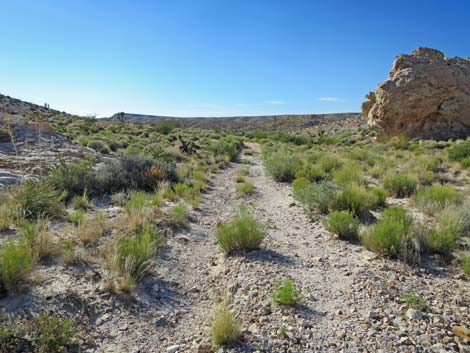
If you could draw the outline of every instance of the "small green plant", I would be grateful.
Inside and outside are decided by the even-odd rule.
[[[187,206],[183,203],[179,203],[171,207],[168,213],[168,223],[173,227],[187,227],[189,222],[189,211]]]
[[[343,186],[347,186],[352,184],[359,185],[366,185],[366,180],[364,174],[358,162],[349,162],[345,163],[340,167],[332,171],[331,174],[333,181],[338,185]]]
[[[361,237],[361,241],[367,248],[384,256],[395,258],[400,254],[402,238],[410,236],[413,230],[413,224],[411,216],[408,215],[404,209],[398,207],[394,207],[385,210],[380,221],[369,227]]]
[[[33,266],[35,261],[31,253],[29,246],[24,242],[17,243],[10,241],[4,245],[0,251],[0,278],[4,288],[8,290],[16,289],[19,283],[23,281]]]
[[[272,299],[274,303],[278,305],[293,306],[299,306],[302,301],[302,297],[297,289],[295,284],[292,279],[286,279],[274,292],[272,295]]]
[[[302,162],[298,157],[290,155],[273,155],[266,158],[265,163],[266,169],[273,179],[279,182],[292,182],[298,169],[302,166]]]
[[[83,208],[79,208],[74,211],[66,216],[66,219],[72,223],[76,225],[77,225],[81,224],[84,220],[86,213],[86,212]]]
[[[434,185],[422,188],[416,193],[415,200],[417,206],[421,208],[425,212],[431,214],[443,210],[445,207],[455,205],[461,205],[464,200],[463,194],[451,186],[449,185]]]
[[[403,302],[407,304],[409,308],[412,308],[417,310],[424,311],[425,310],[427,305],[426,300],[421,297],[414,294],[409,293],[402,297]]]
[[[34,326],[32,331],[37,331],[37,336],[35,342],[37,346],[36,351],[39,353],[58,353],[67,351],[73,345],[75,336],[77,331],[73,323],[70,319],[66,319],[55,316],[44,315],[36,319],[33,323]]]
[[[470,155],[470,140],[467,139],[466,141],[462,143],[456,144],[448,148],[448,151],[447,149],[449,159],[453,161],[458,161],[463,165],[461,166],[465,167],[466,161],[469,159]]]
[[[332,172],[332,171],[341,167],[343,163],[338,157],[337,155],[329,154],[324,154],[323,156],[319,158],[318,163],[318,164],[323,171],[328,174]]]
[[[236,318],[235,314],[231,311],[226,303],[223,302],[218,304],[214,311],[212,320],[211,329],[212,345],[216,349],[225,344],[228,344],[236,342],[242,334],[240,321]]]
[[[250,176],[249,175],[249,169],[245,167],[240,169],[239,168],[238,175],[244,177]]]
[[[12,192],[13,198],[12,202],[18,214],[18,217],[34,218],[41,217],[57,217],[63,215],[64,206],[61,202],[65,195],[65,194],[57,190],[48,182],[44,180],[30,180],[17,187]]]
[[[20,235],[22,240],[26,242],[30,248],[31,254],[35,259],[39,260],[43,260],[51,256],[55,253],[56,247],[52,239],[50,231],[50,220],[43,218],[38,218],[35,222],[26,221],[22,222],[20,226]]]
[[[92,208],[93,207],[93,203],[89,198],[86,190],[85,190],[82,195],[77,195],[72,198],[72,206],[76,209],[80,209],[87,210]]]
[[[254,194],[256,189],[253,183],[249,181],[245,181],[244,183],[237,185],[236,191],[239,198],[240,197],[241,197]]]
[[[112,247],[112,254],[109,260],[110,269],[117,278],[118,287],[123,291],[130,291],[134,289],[138,281],[144,276],[148,269],[149,261],[156,255],[158,247],[161,241],[160,236],[156,229],[153,225],[147,224],[141,230],[138,234],[124,236],[118,239]]]
[[[384,186],[391,196],[398,198],[402,198],[411,196],[415,192],[417,185],[417,180],[414,178],[405,174],[398,174],[393,176],[385,178],[384,182]]]
[[[97,239],[104,235],[107,230],[107,227],[104,215],[98,211],[93,217],[84,217],[83,221],[79,223],[77,227],[77,231],[78,237],[81,243],[86,246],[93,243]]]
[[[376,195],[367,190],[364,186],[354,185],[350,185],[345,188],[337,195],[331,208],[338,211],[343,210],[347,210],[351,212],[354,216],[358,217],[362,217],[366,216],[369,210],[378,207],[378,200]]]
[[[309,210],[317,209],[324,214],[328,213],[331,205],[335,198],[337,193],[337,185],[327,181],[317,183],[313,183],[306,179],[302,178],[300,179],[296,179],[293,183],[293,194],[294,198],[300,201]]]
[[[217,241],[222,250],[228,255],[233,252],[244,250],[253,250],[259,248],[259,247],[265,236],[265,232],[261,228],[255,218],[244,211],[240,211],[240,214],[228,223],[219,225],[217,229]]]
[[[8,229],[13,222],[13,216],[11,210],[11,209],[8,204],[4,204],[0,205],[0,232],[2,232]]]
[[[349,211],[334,211],[325,218],[324,223],[326,229],[333,233],[338,235],[341,239],[356,239],[358,235],[358,228],[360,223],[358,219],[353,216]]]
[[[470,276],[470,254],[465,254],[467,255],[462,256],[461,260],[462,268],[464,272],[467,276]]]

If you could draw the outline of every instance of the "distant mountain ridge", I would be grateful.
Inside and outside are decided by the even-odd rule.
[[[210,117],[177,117],[124,113],[124,120],[128,122],[139,123],[152,123],[156,124],[164,122],[177,122],[186,127],[192,127],[205,129],[214,128],[219,128],[223,130],[245,130],[264,129],[275,130],[292,131],[315,126],[326,123],[331,123],[343,121],[351,119],[362,119],[361,113],[350,112],[348,113],[320,114],[292,114],[253,116]],[[117,119],[118,114],[114,114],[110,119]]]

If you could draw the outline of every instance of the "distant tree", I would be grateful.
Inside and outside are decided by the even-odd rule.
[[[124,124],[125,122],[125,114],[124,112],[120,112],[116,114],[116,120],[120,123]]]

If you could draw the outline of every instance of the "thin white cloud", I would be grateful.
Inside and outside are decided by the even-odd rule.
[[[268,100],[263,102],[264,104],[277,105],[281,105],[285,104],[285,102],[281,100]]]
[[[338,102],[342,100],[338,97],[321,97],[316,99],[319,101],[326,102]]]

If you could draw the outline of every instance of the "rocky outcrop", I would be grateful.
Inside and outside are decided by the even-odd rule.
[[[395,60],[388,79],[380,84],[374,92],[370,92],[367,96],[368,101],[362,104],[363,113],[367,118],[370,125],[378,125],[383,133],[389,135],[401,135],[409,137],[438,139],[459,138],[470,136],[470,58],[464,59],[456,57],[448,58],[440,51],[428,48],[418,48],[409,55],[399,55]]]

